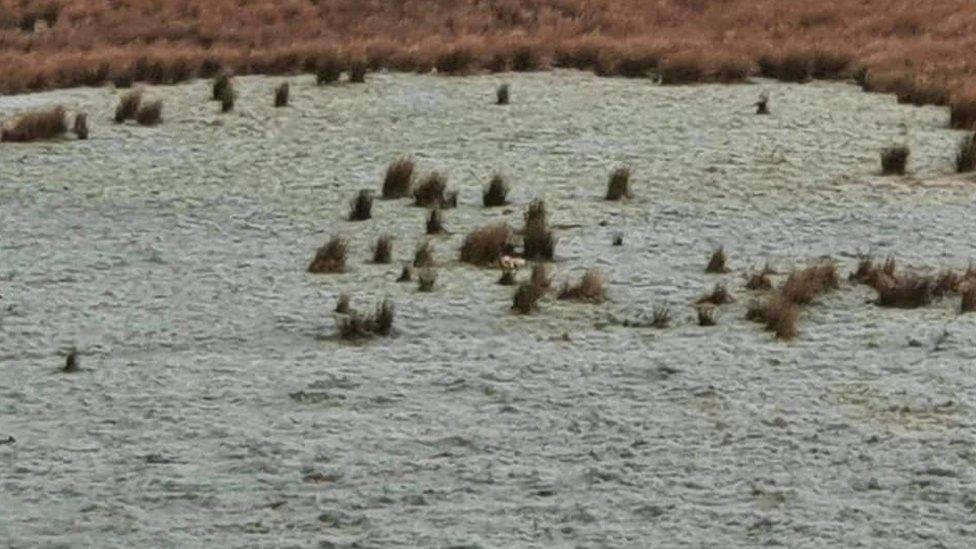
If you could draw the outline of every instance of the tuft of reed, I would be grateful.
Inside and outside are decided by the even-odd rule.
[[[811,303],[815,297],[827,291],[839,288],[839,278],[835,265],[830,263],[817,264],[802,270],[791,273],[778,292],[782,298],[798,305],[805,305]]]
[[[413,268],[430,268],[435,266],[434,251],[430,241],[425,241],[419,244],[415,252],[413,263]]]
[[[426,222],[426,234],[430,235],[443,234],[445,231],[443,224],[441,209],[436,207],[430,209],[427,221]]]
[[[430,292],[433,290],[437,277],[437,271],[432,268],[426,268],[420,270],[418,274],[418,291],[423,292]]]
[[[385,176],[382,191],[382,198],[387,199],[410,197],[414,170],[414,163],[412,159],[406,157],[402,157],[393,161],[388,167]]]
[[[753,299],[749,303],[746,310],[745,319],[751,321],[762,323],[766,322],[766,304],[757,299]]]
[[[392,332],[392,328],[395,312],[393,303],[388,299],[384,299],[370,316],[352,310],[339,321],[339,332],[342,339],[353,341],[371,338],[377,336],[389,336]]]
[[[73,132],[79,140],[88,140],[89,132],[87,121],[87,115],[84,113],[78,113],[75,117],[73,127]]]
[[[883,264],[879,265],[875,263],[872,257],[865,256],[860,259],[857,267],[854,273],[849,276],[850,280],[867,285],[874,288],[886,280],[891,280],[895,277],[896,269],[896,260],[890,256],[886,258]]]
[[[509,86],[508,84],[502,84],[497,88],[496,93],[496,105],[508,105],[510,101]]]
[[[892,278],[884,278],[875,287],[878,297],[875,304],[884,307],[910,309],[926,306],[931,303],[933,283],[930,278],[910,274]]]
[[[601,303],[605,301],[604,277],[599,270],[594,268],[589,270],[585,273],[577,284],[573,284],[565,283],[562,289],[558,295],[558,299],[563,300],[572,300],[593,303]]]
[[[141,103],[134,117],[137,123],[144,126],[154,126],[159,124],[162,120],[162,109],[163,105],[162,100],[157,99],[150,101]]]
[[[769,275],[765,272],[757,272],[751,274],[747,280],[746,287],[749,290],[771,290],[773,285]]]
[[[466,235],[460,250],[460,261],[481,266],[491,265],[499,262],[504,255],[511,255],[512,247],[510,243],[512,236],[512,230],[506,223],[500,223],[479,228]]]
[[[886,148],[881,152],[882,175],[905,175],[907,164],[910,154],[910,149],[904,145],[900,145]]]
[[[120,98],[119,103],[116,109],[114,119],[116,123],[121,123],[129,119],[134,119],[138,111],[142,101],[143,91],[140,87],[123,94]]]
[[[933,297],[941,298],[948,294],[958,292],[963,278],[957,273],[950,269],[946,269],[936,276],[932,289]]]
[[[371,210],[373,202],[373,195],[371,190],[361,189],[350,203],[349,221],[359,221],[371,219]]]
[[[377,239],[373,249],[373,263],[378,264],[389,264],[392,260],[392,252],[393,250],[392,237],[388,235],[380,235]]]
[[[65,364],[62,368],[60,372],[67,373],[72,373],[77,372],[80,368],[80,360],[78,351],[76,349],[72,348],[66,357]]]
[[[509,191],[509,187],[503,176],[495,174],[492,178],[487,189],[483,193],[483,205],[486,207],[498,207],[507,205],[507,195]]]
[[[732,295],[727,290],[725,284],[721,283],[716,283],[712,291],[708,294],[700,298],[696,303],[701,304],[721,305],[731,303],[735,301]]]
[[[799,306],[788,299],[777,296],[768,301],[763,308],[763,320],[765,323],[766,330],[773,332],[778,339],[788,340],[794,338],[798,334],[797,326],[797,322],[799,311]]]
[[[413,192],[416,206],[425,207],[440,207],[444,208],[455,207],[457,203],[457,197],[456,193],[447,193],[447,178],[438,172],[432,172],[425,177]]]
[[[32,111],[20,115],[11,126],[3,128],[0,132],[0,142],[27,142],[52,139],[60,136],[67,132],[67,123],[65,117],[65,109],[59,105],[50,108]]]
[[[530,281],[519,284],[514,294],[512,310],[520,314],[529,314],[537,309],[539,299],[544,295],[545,289],[534,284]]]
[[[221,72],[214,80],[212,86],[212,99],[216,101],[221,101],[228,89],[232,86],[229,73],[225,72]]]
[[[955,168],[957,173],[964,173],[976,170],[976,133],[969,132],[960,141],[957,148],[957,153],[955,159]]]
[[[335,308],[335,312],[339,314],[349,314],[351,309],[350,305],[351,299],[348,294],[342,293],[338,298],[337,303]]]
[[[290,91],[290,85],[288,82],[284,82],[275,88],[274,97],[274,107],[279,108],[288,106]]]
[[[964,313],[976,311],[976,286],[970,285],[961,293],[961,305],[960,309],[961,313]]]
[[[337,235],[332,237],[329,241],[318,249],[313,259],[310,263],[307,269],[309,273],[340,273],[345,271],[345,265],[347,254],[347,242],[341,237]]]
[[[721,273],[726,273],[730,271],[727,265],[727,256],[724,250],[724,247],[720,246],[714,250],[706,267],[705,272],[714,274]]]
[[[349,83],[365,83],[365,79],[367,70],[367,64],[365,60],[360,59],[356,59],[351,62],[349,70]]]
[[[536,199],[529,206],[525,216],[525,226],[523,230],[523,257],[528,260],[547,260],[551,261],[554,257],[554,252],[556,241],[553,231],[549,228],[545,205],[542,200]]]
[[[221,105],[221,112],[226,113],[232,111],[235,105],[236,93],[231,82],[222,88],[218,99]]]
[[[706,327],[709,326],[715,326],[717,323],[715,317],[715,306],[704,305],[696,307],[698,325]]]
[[[658,305],[654,307],[652,315],[652,327],[659,329],[664,329],[669,325],[671,318],[671,313],[670,308],[664,305]]]
[[[606,200],[614,201],[624,199],[628,199],[632,197],[630,186],[630,169],[626,167],[620,167],[613,172],[610,177],[608,183],[606,196]]]
[[[399,283],[408,282],[412,281],[413,269],[409,266],[404,266],[401,272],[401,274],[396,281]]]

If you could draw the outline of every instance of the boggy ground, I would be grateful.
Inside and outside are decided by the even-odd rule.
[[[16,443],[0,445],[0,537],[12,545],[325,546],[511,547],[692,545],[965,546],[972,538],[974,317],[957,314],[957,297],[912,311],[878,309],[868,288],[847,283],[802,310],[797,339],[782,343],[743,318],[749,298],[743,273],[768,259],[781,273],[829,254],[847,273],[860,253],[896,254],[902,268],[965,267],[973,254],[972,179],[949,175],[958,133],[947,130],[945,109],[908,107],[844,84],[671,87],[560,72],[448,79],[407,75],[374,75],[365,86],[315,87],[311,77],[293,78],[291,108],[270,107],[276,78],[238,78],[236,110],[220,116],[206,82],[148,90],[166,99],[162,126],[113,125],[114,91],[79,89],[0,99],[3,114],[54,102],[89,113],[90,140],[0,145],[0,342],[0,440],[13,435]],[[503,218],[518,226],[525,205],[544,196],[558,234],[556,283],[598,266],[608,279],[608,303],[587,305],[544,299],[538,313],[521,317],[510,312],[512,288],[495,285],[499,271],[457,264],[457,251],[465,232]],[[445,236],[432,237],[441,266],[433,294],[394,281],[423,234],[426,211],[403,200],[375,202],[371,221],[347,222],[348,203],[360,188],[379,189],[387,162],[402,154],[413,154],[421,172],[440,169],[460,193],[460,207],[444,211]],[[394,336],[356,345],[338,341],[331,311],[343,291],[363,310],[387,295],[397,304]],[[337,231],[350,240],[349,272],[335,276],[304,273],[314,250]],[[737,300],[718,309],[716,327],[697,327],[690,304],[722,280]],[[912,145],[909,177],[880,177],[879,149],[902,141]],[[508,175],[513,188],[510,210],[480,208],[481,191],[496,170]],[[634,198],[623,203],[602,201],[610,171],[630,165]],[[393,265],[368,265],[372,241],[386,231],[396,236]],[[666,331],[629,326],[660,304],[670,305],[675,319]],[[707,276],[703,266],[717,245],[725,245],[733,272]],[[59,374],[67,347],[81,349],[81,372]],[[750,106],[762,90],[770,91],[772,116],[755,117]],[[494,107],[494,87],[512,83],[512,105]]]

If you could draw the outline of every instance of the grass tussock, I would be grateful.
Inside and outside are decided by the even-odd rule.
[[[541,263],[534,263],[530,276],[529,282],[533,285],[544,290],[548,290],[551,286],[552,280],[552,276],[548,265]]]
[[[122,123],[127,120],[134,119],[142,101],[143,91],[140,87],[127,92],[120,97],[118,105],[115,112],[114,119],[115,123]]]
[[[498,207],[508,205],[507,196],[509,191],[509,187],[504,177],[496,174],[492,178],[487,188],[483,193],[483,205],[486,207]]]
[[[28,112],[21,115],[10,125],[0,130],[0,142],[27,142],[53,139],[61,136],[67,132],[67,126],[65,109],[61,106],[55,106],[50,108]]]
[[[961,303],[960,312],[965,313],[976,311],[976,286],[969,286],[961,293]]]
[[[403,198],[411,195],[412,184],[415,165],[413,160],[407,157],[403,157],[393,161],[388,167],[385,176],[382,191],[382,197],[386,199]]]
[[[910,154],[910,149],[904,145],[900,145],[886,148],[881,152],[882,175],[904,175],[906,172],[907,165]]]
[[[537,309],[538,302],[545,293],[545,288],[537,285],[531,281],[527,281],[519,284],[513,296],[513,303],[512,310],[519,314],[529,314]]]
[[[508,84],[502,84],[497,88],[496,93],[496,105],[508,105],[510,101],[510,93]]]
[[[769,97],[768,93],[764,92],[760,96],[759,100],[753,105],[756,107],[756,115],[766,115],[770,114],[769,105]]]
[[[431,235],[441,234],[445,233],[443,222],[442,212],[440,208],[435,207],[430,209],[426,224],[426,234]]]
[[[891,278],[883,278],[874,288],[878,295],[876,305],[883,307],[909,309],[922,307],[930,304],[933,296],[933,283],[932,278],[909,274]]]
[[[394,304],[388,299],[384,299],[371,314],[363,314],[351,309],[348,314],[339,320],[339,333],[341,338],[348,341],[354,341],[372,338],[378,336],[391,336],[395,313]]]
[[[950,103],[950,127],[954,129],[959,129],[972,131],[976,129],[976,94],[970,94],[953,98]]]
[[[367,64],[365,60],[355,59],[350,63],[349,74],[349,83],[365,83],[365,81],[367,70]]]
[[[932,293],[934,297],[941,298],[949,294],[958,292],[960,288],[963,278],[956,272],[950,269],[946,269],[938,274],[935,278],[932,288]]]
[[[342,293],[339,297],[334,311],[338,314],[349,314],[351,307],[351,299],[348,294]]]
[[[497,264],[504,255],[511,255],[512,251],[511,241],[513,233],[512,229],[504,223],[479,228],[468,234],[463,241],[460,252],[460,261],[474,265],[485,266]]]
[[[225,72],[221,72],[214,80],[212,86],[212,100],[219,101],[223,98],[228,89],[232,88],[231,78],[229,74]]]
[[[513,286],[517,283],[516,276],[516,270],[512,269],[503,269],[502,274],[498,281],[498,285],[509,286]]]
[[[670,308],[664,305],[656,305],[653,310],[652,315],[652,327],[659,329],[667,328],[671,320],[671,312]]]
[[[380,235],[377,239],[373,249],[373,263],[378,264],[388,264],[392,262],[393,246],[392,236],[386,235]]]
[[[896,275],[897,264],[895,258],[888,256],[882,264],[877,264],[871,256],[864,256],[859,261],[857,268],[849,277],[850,280],[875,288],[885,280],[892,280]]]
[[[976,170],[976,133],[970,132],[965,135],[960,141],[957,147],[957,151],[955,159],[955,168],[957,173],[964,173]]]
[[[158,99],[146,102],[146,100],[140,104],[134,116],[135,120],[139,125],[148,126],[155,126],[162,122],[162,113],[163,103],[161,99]]]
[[[548,223],[548,216],[544,201],[537,199],[530,203],[525,214],[525,225],[523,231],[523,255],[525,259],[534,261],[541,260],[551,261],[554,257],[556,239],[553,232]]]
[[[430,268],[420,269],[417,277],[418,283],[418,291],[423,292],[429,292],[433,291],[437,278],[437,273],[436,269]]]
[[[836,267],[833,263],[823,263],[825,264],[814,265],[802,270],[791,273],[781,287],[779,291],[781,298],[798,305],[806,305],[812,302],[817,296],[831,290],[839,288],[840,282]]]
[[[372,191],[365,189],[361,189],[350,203],[349,221],[359,221],[371,219],[371,210],[373,202],[373,196]]]
[[[562,289],[558,295],[558,299],[563,300],[570,300],[594,303],[603,303],[606,298],[604,286],[604,278],[599,269],[590,269],[583,275],[578,283],[574,284],[565,283]]]
[[[624,235],[621,233],[616,233],[613,237],[612,242],[612,246],[617,247],[622,246],[624,242]]]
[[[750,275],[749,276],[746,283],[746,289],[756,291],[756,290],[763,291],[772,289],[773,285],[770,276],[765,272],[757,272]]]
[[[722,305],[731,303],[735,301],[732,295],[728,291],[724,283],[716,283],[711,292],[697,300],[696,304],[702,305],[700,304]]]
[[[348,248],[346,241],[338,235],[333,237],[325,244],[318,249],[314,257],[307,268],[307,272],[316,274],[327,273],[341,273],[345,271],[345,266]]]
[[[235,91],[232,83],[229,83],[222,89],[221,94],[218,99],[220,103],[222,113],[226,113],[232,111],[234,107],[236,99],[236,91]]]
[[[73,132],[79,140],[86,140],[89,136],[89,130],[87,120],[87,115],[84,113],[78,113],[75,117],[72,130]]]
[[[288,82],[284,82],[275,88],[274,95],[274,107],[279,108],[288,106],[289,102],[290,89],[290,85]]]
[[[457,203],[457,193],[447,191],[447,178],[438,172],[432,172],[425,177],[417,187],[413,190],[413,194],[416,206],[425,207],[429,208],[434,207],[447,208],[456,207]]]
[[[709,304],[696,306],[697,325],[705,327],[715,326],[717,323],[715,316],[715,312],[716,308]]]
[[[425,241],[419,244],[415,252],[413,263],[413,268],[433,268],[436,264],[433,246],[429,241]]]
[[[726,273],[730,271],[730,270],[727,264],[728,259],[723,247],[720,246],[713,251],[705,270],[706,273],[717,274]]]
[[[631,173],[629,168],[622,167],[615,170],[610,176],[607,187],[606,200],[616,201],[617,200],[628,199],[632,197],[630,186],[630,177]]]
[[[399,283],[410,282],[413,278],[413,268],[408,265],[403,267],[400,275],[395,282]]]
[[[798,333],[797,324],[799,313],[799,305],[787,299],[778,296],[771,299],[765,306],[763,312],[763,318],[766,330],[773,332],[778,339],[788,340],[796,337]]]

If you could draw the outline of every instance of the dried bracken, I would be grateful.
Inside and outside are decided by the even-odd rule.
[[[347,253],[347,245],[345,240],[339,236],[334,236],[325,244],[317,250],[316,254],[306,270],[311,273],[340,273],[345,271],[345,265]]]
[[[577,284],[572,284],[566,283],[558,295],[558,299],[563,300],[572,300],[593,303],[600,303],[604,302],[606,298],[604,286],[604,278],[601,272],[597,269],[590,269],[585,273]]]
[[[496,264],[504,255],[511,255],[512,251],[511,241],[512,235],[512,230],[507,224],[501,223],[480,228],[468,234],[463,241],[460,252],[460,261],[481,266]]]

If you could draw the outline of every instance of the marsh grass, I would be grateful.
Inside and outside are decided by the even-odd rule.
[[[386,199],[403,198],[411,195],[414,170],[415,165],[412,159],[406,157],[402,157],[393,161],[388,167],[385,176],[382,191],[382,197]]]
[[[341,237],[337,235],[331,238],[328,242],[318,249],[313,259],[310,263],[307,269],[309,273],[341,273],[345,271],[345,265],[348,249],[346,241]]]

